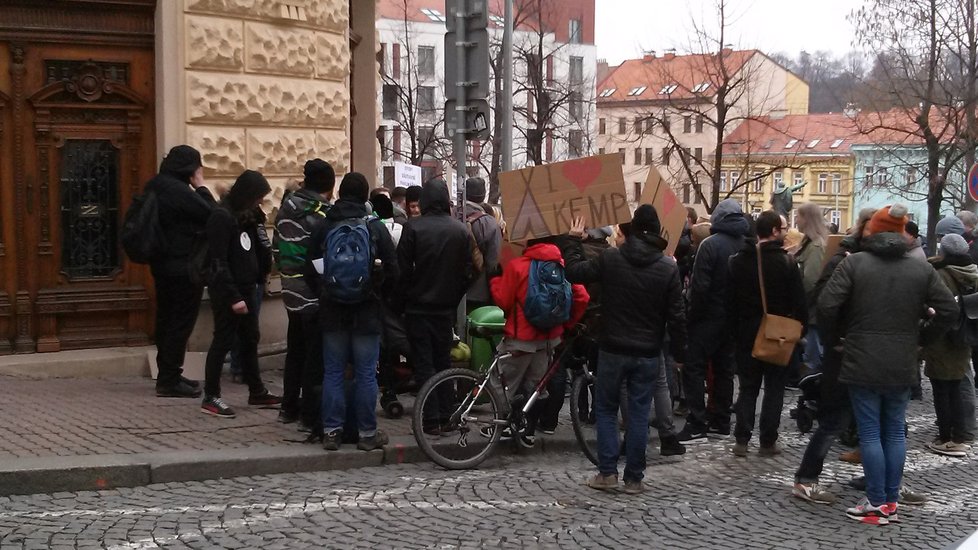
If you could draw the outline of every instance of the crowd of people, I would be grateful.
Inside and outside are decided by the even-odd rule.
[[[521,256],[500,266],[505,228],[498,209],[486,203],[486,183],[478,177],[467,180],[464,222],[455,216],[447,184],[438,178],[410,188],[372,188],[366,176],[355,172],[344,175],[333,198],[337,177],[330,163],[316,158],[305,163],[303,183],[283,196],[269,240],[262,204],[272,188],[261,174],[247,169],[217,201],[204,185],[200,153],[187,145],[172,148],[146,189],[158,196],[160,223],[168,241],[165,254],[151,265],[156,284],[157,396],[202,398],[202,412],[233,419],[235,410],[221,398],[221,372],[230,352],[249,391],[248,406],[280,407],[279,420],[321,437],[327,451],[355,442],[360,450],[374,450],[389,442],[377,425],[378,365],[384,387],[393,385],[393,364],[407,356],[416,384],[451,366],[459,302],[467,300],[467,309],[496,304],[506,316],[499,377],[492,384],[513,400],[542,379],[554,349],[584,321],[595,345],[584,353],[597,369],[593,416],[598,435],[598,472],[587,484],[601,490],[617,489],[619,454],[625,454],[624,493],[643,492],[650,424],[658,428],[662,455],[683,455],[688,444],[733,435],[732,454],[747,458],[756,427],[759,456],[776,456],[786,387],[815,372],[819,380],[818,422],[795,476],[794,496],[817,503],[833,503],[836,499],[818,481],[833,442],[854,424],[859,442],[855,460],[863,463],[866,498],[845,513],[867,524],[899,522],[899,505],[920,503],[921,497],[903,488],[907,401],[921,393],[921,366],[933,391],[938,436],[926,447],[944,456],[964,457],[975,436],[975,387],[971,360],[978,354],[978,326],[963,313],[970,295],[978,293],[978,216],[968,211],[938,222],[938,255],[929,259],[903,204],[864,210],[845,238],[830,248],[830,227],[816,203],[798,207],[794,228],[775,210],[747,216],[735,199],[722,200],[705,221],[691,210],[676,252],[668,257],[656,208],[640,204],[629,224],[595,229],[576,219],[569,234],[530,240]],[[258,370],[259,306],[272,267],[278,268],[289,325],[282,397],[267,391]],[[203,385],[182,376],[183,355],[207,286],[215,324]],[[532,448],[538,429],[553,434],[566,389],[568,372],[555,377],[518,434],[507,429],[500,435]],[[803,338],[792,347],[787,367],[756,358],[757,339],[772,316],[792,319],[803,327]],[[423,413],[423,434],[437,438],[451,432],[452,395],[437,395]],[[624,445],[619,445],[619,413],[626,417]],[[683,430],[676,432],[672,416],[687,416]]]

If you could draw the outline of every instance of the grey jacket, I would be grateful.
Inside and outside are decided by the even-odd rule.
[[[487,274],[493,272],[499,260],[502,236],[501,230],[495,218],[491,215],[487,214],[481,205],[466,200],[465,207],[466,220],[470,220],[481,213],[486,214],[479,217],[470,223],[471,231],[484,260],[483,268],[476,279],[472,283],[467,291],[467,300],[472,302],[491,303],[492,299],[490,294]]]
[[[953,296],[930,265],[908,256],[909,244],[903,236],[895,233],[880,233],[862,239],[862,251],[846,257],[838,266],[821,293],[817,303],[817,317],[819,326],[826,330],[844,336],[843,359],[839,381],[846,384],[873,387],[909,387],[916,382],[918,353],[921,337],[921,322],[929,306],[936,311],[928,326],[927,336],[943,333],[957,320],[958,308]]]

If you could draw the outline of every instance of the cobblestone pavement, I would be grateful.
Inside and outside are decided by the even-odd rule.
[[[912,403],[910,448],[905,483],[931,497],[925,506],[901,509],[902,523],[882,527],[862,525],[846,518],[843,509],[861,496],[843,483],[861,469],[838,461],[833,449],[823,480],[841,499],[831,507],[798,501],[789,495],[791,479],[806,441],[787,421],[782,428],[786,453],[776,458],[759,458],[755,447],[746,460],[730,455],[731,441],[712,441],[694,446],[686,456],[665,458],[650,454],[649,492],[638,496],[597,492],[582,485],[594,469],[578,454],[497,458],[475,471],[448,472],[428,464],[381,467],[347,471],[255,477],[194,483],[177,483],[122,490],[0,498],[0,548],[39,548],[106,547],[120,549],[165,548],[471,548],[479,547],[576,548],[832,548],[943,548],[973,532],[978,525],[976,460],[942,458],[923,450],[923,445],[933,434],[933,414],[928,403]]]

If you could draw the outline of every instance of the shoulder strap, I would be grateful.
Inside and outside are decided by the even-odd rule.
[[[766,292],[764,282],[761,253],[761,247],[760,243],[756,243],[757,258],[758,274],[762,304],[762,308],[765,315],[767,314],[767,309]]]

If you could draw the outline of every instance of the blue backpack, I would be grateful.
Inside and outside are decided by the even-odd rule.
[[[324,262],[323,275],[325,296],[332,301],[347,304],[357,304],[369,298],[372,289],[370,280],[373,260],[376,255],[374,243],[368,225],[373,216],[354,218],[341,221],[328,232],[325,241],[323,258]]]
[[[559,262],[551,261],[532,260],[530,265],[526,296],[523,306],[524,316],[531,325],[540,330],[549,330],[564,324],[571,318],[572,294],[571,284],[566,280],[563,267]]]

